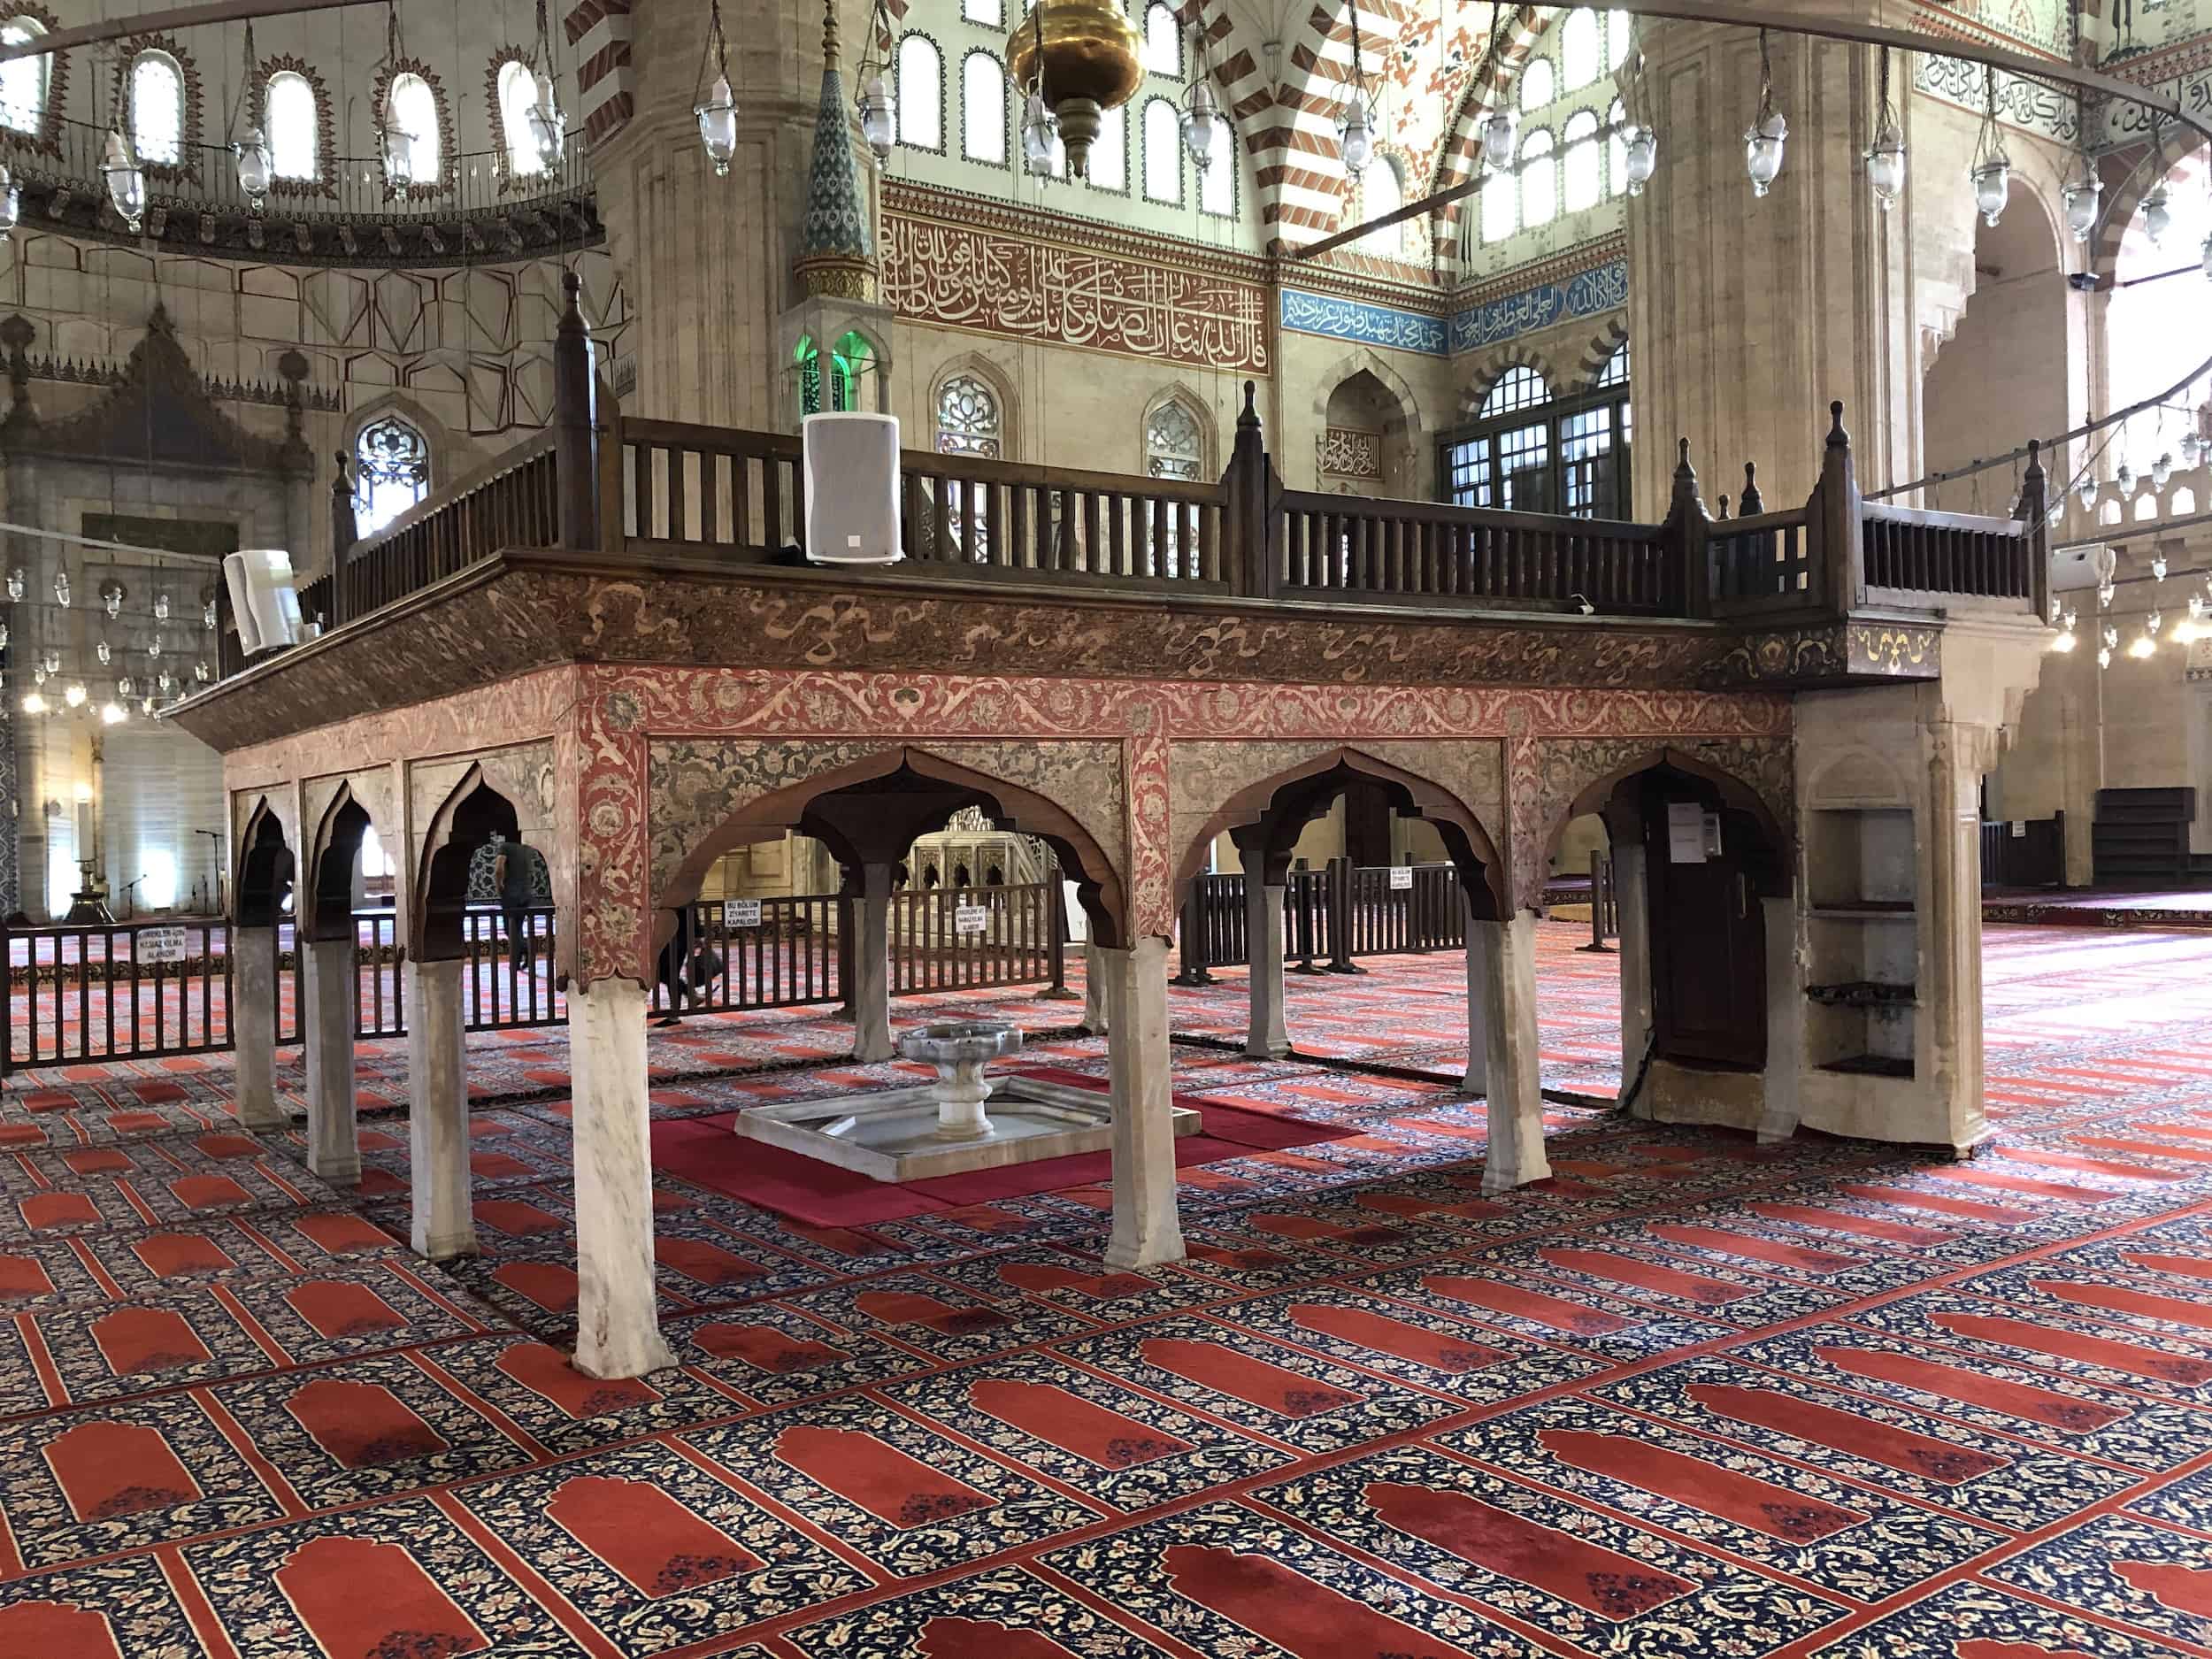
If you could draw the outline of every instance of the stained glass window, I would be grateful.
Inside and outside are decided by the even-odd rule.
[[[142,165],[176,165],[181,161],[184,111],[184,81],[179,63],[166,52],[150,50],[140,52],[133,60],[131,73],[131,134],[134,151]]]
[[[284,70],[270,76],[265,91],[265,133],[269,143],[273,173],[278,178],[312,180],[318,174],[319,124],[314,89],[304,75]]]
[[[849,412],[862,408],[861,379],[874,371],[874,353],[870,341],[856,331],[849,331],[838,340],[826,365],[818,346],[810,335],[801,335],[795,350],[794,362],[797,375],[801,416],[826,412]]]
[[[941,452],[970,454],[995,458],[1002,455],[1002,414],[996,393],[985,381],[972,375],[956,375],[945,380],[939,388],[936,410],[936,447]]]
[[[1198,480],[1203,463],[1203,439],[1198,419],[1189,407],[1177,398],[1161,404],[1147,419],[1146,433],[1147,474],[1155,478]]]
[[[374,533],[423,499],[429,490],[430,453],[425,435],[404,418],[393,413],[364,426],[357,439],[355,508],[357,534],[365,536]]]

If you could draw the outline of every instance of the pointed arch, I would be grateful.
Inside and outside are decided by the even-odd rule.
[[[1458,405],[1461,417],[1471,420],[1477,416],[1490,391],[1509,373],[1517,368],[1530,369],[1540,374],[1555,396],[1563,380],[1548,360],[1532,348],[1517,344],[1503,347],[1479,360]]]
[[[1477,59],[1454,97],[1451,114],[1442,129],[1437,149],[1436,170],[1428,188],[1432,194],[1463,183],[1473,178],[1479,153],[1477,124],[1512,93],[1521,70],[1545,30],[1548,13],[1535,6],[1521,6],[1510,13],[1505,20],[1506,42],[1495,57]],[[1440,214],[1448,235],[1455,234],[1462,218],[1478,198],[1467,196],[1443,206]]]
[[[1360,779],[1384,787],[1398,813],[1427,820],[1438,828],[1477,920],[1498,920],[1510,914],[1505,862],[1494,839],[1472,806],[1446,786],[1350,745],[1324,749],[1237,790],[1204,818],[1194,837],[1179,851],[1173,875],[1179,910],[1192,880],[1205,869],[1210,849],[1222,833],[1256,828],[1262,833],[1266,860],[1286,859],[1302,827],[1327,810],[1348,782]]]
[[[250,810],[241,834],[237,865],[234,873],[232,910],[236,926],[270,927],[282,920],[285,896],[293,887],[295,856],[287,841],[284,826],[272,801],[265,794]]]
[[[1578,386],[1594,388],[1620,348],[1628,342],[1629,333],[1624,317],[1616,316],[1608,319],[1604,325],[1585,347],[1579,357],[1573,379]]]
[[[352,907],[354,874],[363,837],[373,826],[366,808],[357,799],[349,783],[341,782],[317,825],[309,843],[308,879],[296,900],[296,920],[302,940],[347,940],[353,936]]]
[[[411,934],[417,960],[455,959],[466,954],[464,928],[470,866],[478,851],[495,832],[510,843],[523,845],[517,807],[508,796],[490,784],[480,763],[472,764],[444,798],[429,820],[417,864]]]
[[[1329,403],[1338,387],[1363,371],[1379,382],[1401,407],[1409,441],[1417,440],[1424,427],[1419,402],[1410,385],[1383,355],[1369,347],[1359,347],[1336,358],[1316,376],[1317,391],[1311,408],[1317,423],[1325,424]]]
[[[1217,422],[1204,399],[1179,380],[1161,387],[1147,400],[1140,429],[1140,469],[1146,476],[1207,479],[1217,478],[1224,465]],[[1164,465],[1177,456],[1164,442],[1167,424],[1158,419],[1172,408],[1187,417],[1197,440],[1196,454],[1188,457],[1195,465],[1194,472],[1155,470],[1156,460]]]
[[[824,808],[826,797],[877,796],[887,800],[931,795],[945,822],[960,805],[974,805],[1002,828],[1042,840],[1056,851],[1064,877],[1074,882],[1098,943],[1125,949],[1131,938],[1128,895],[1121,863],[1074,811],[1036,787],[933,752],[926,741],[891,745],[856,759],[837,764],[784,787],[735,798],[655,882],[656,948],[666,935],[673,910],[694,901],[707,872],[720,857],[737,846],[795,832],[823,840],[843,863],[863,856],[845,818]],[[962,741],[956,747],[969,753],[979,746]]]
[[[1656,742],[1633,754],[1609,756],[1609,764],[1545,815],[1537,847],[1550,848],[1573,817],[1605,811],[1616,789],[1624,782],[1654,770],[1671,771],[1711,785],[1723,804],[1745,815],[1764,841],[1769,859],[1765,874],[1786,892],[1793,836],[1785,824],[1789,803],[1769,801],[1766,787],[1693,751]]]

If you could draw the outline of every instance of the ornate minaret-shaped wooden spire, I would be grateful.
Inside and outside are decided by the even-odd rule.
[[[794,267],[805,296],[871,302],[875,299],[876,267],[872,230],[852,142],[851,119],[841,77],[836,0],[825,0],[825,60],[800,252]]]

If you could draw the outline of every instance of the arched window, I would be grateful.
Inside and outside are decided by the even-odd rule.
[[[1514,175],[1488,170],[1482,178],[1479,190],[1480,201],[1479,225],[1481,240],[1486,246],[1500,243],[1512,236],[1518,225],[1518,205]]]
[[[1198,187],[1199,206],[1202,212],[1222,218],[1235,217],[1239,151],[1237,137],[1226,119],[1215,122],[1208,164],[1201,175]]]
[[[1002,411],[997,393],[984,380],[972,374],[956,374],[942,381],[938,389],[935,406],[936,447],[940,452],[969,454],[998,459],[1002,454]]]
[[[1144,12],[1142,60],[1146,72],[1181,79],[1183,74],[1181,33],[1171,7],[1162,0],[1152,0]]]
[[[1627,124],[1623,103],[1616,98],[1608,112],[1605,122],[1609,165],[1607,189],[1609,194],[1620,193],[1626,187],[1627,145],[1624,132]]]
[[[1356,210],[1361,221],[1369,220],[1395,211],[1403,205],[1403,182],[1397,157],[1385,154],[1375,157],[1360,179]],[[1403,226],[1395,224],[1372,228],[1360,238],[1357,246],[1362,251],[1391,256],[1400,255],[1404,246]]]
[[[501,142],[504,150],[510,173],[516,176],[534,175],[544,168],[529,117],[537,97],[536,80],[529,66],[520,59],[509,58],[499,69],[496,83]]]
[[[962,17],[966,21],[993,28],[1002,28],[1004,20],[1002,0],[962,0]]]
[[[1619,71],[1633,47],[1635,26],[1633,13],[1618,10],[1607,12],[1607,68],[1609,73]]]
[[[902,36],[897,55],[896,118],[898,142],[910,147],[936,152],[944,149],[942,121],[942,60],[935,44],[924,35],[910,33]]]
[[[1099,132],[1092,145],[1088,165],[1088,182],[1093,188],[1125,193],[1128,181],[1127,127],[1125,107],[1118,106],[1102,112]]]
[[[131,63],[130,122],[133,150],[141,165],[175,166],[182,162],[185,87],[183,73],[177,59],[164,50],[148,50],[137,53]]]
[[[53,58],[49,54],[14,58],[0,65],[0,123],[17,132],[37,134],[43,129]],[[0,43],[17,45],[33,42],[46,32],[43,25],[33,17],[18,15],[0,25]]]
[[[1532,57],[1524,66],[1520,76],[1519,100],[1521,111],[1527,112],[1541,109],[1554,101],[1555,95],[1555,73],[1550,60],[1541,57]]]
[[[1200,480],[1204,463],[1203,431],[1193,410],[1179,397],[1164,402],[1148,416],[1145,431],[1146,472],[1148,477],[1191,481]]]
[[[1007,157],[1007,108],[1005,72],[996,58],[987,51],[977,50],[966,53],[962,65],[962,97],[963,154],[970,159],[1003,165]]]
[[[1571,117],[1563,128],[1564,145],[1562,165],[1564,208],[1570,212],[1594,207],[1604,195],[1604,172],[1597,114],[1586,109]]]
[[[304,75],[289,70],[272,74],[266,84],[265,102],[265,134],[270,147],[272,172],[276,178],[301,180],[315,180],[319,168],[319,113],[313,87]]]
[[[1595,388],[1603,388],[1627,385],[1630,380],[1631,369],[1630,342],[1624,340],[1609,355],[1594,382]]]
[[[1142,163],[1143,193],[1147,199],[1158,203],[1179,204],[1182,199],[1182,148],[1178,106],[1168,98],[1156,97],[1146,103],[1142,127]]]
[[[1601,38],[1602,26],[1596,12],[1586,6],[1571,11],[1561,27],[1560,52],[1564,88],[1570,93],[1593,82],[1600,73],[1604,48]]]
[[[425,435],[403,416],[389,413],[364,426],[357,438],[355,456],[357,472],[355,507],[357,534],[365,536],[375,533],[426,497],[430,487],[430,450]]]
[[[1551,391],[1540,371],[1524,365],[1517,365],[1507,370],[1492,385],[1478,411],[1478,419],[1488,420],[1501,415],[1537,407],[1551,400]]]
[[[432,185],[442,178],[441,126],[437,99],[427,81],[419,73],[408,72],[398,74],[391,83],[388,100],[388,119],[396,129],[406,133],[411,140],[407,180],[413,184]]]
[[[1531,227],[1547,224],[1556,215],[1558,202],[1558,182],[1552,134],[1540,127],[1527,134],[1522,141],[1518,178],[1520,188],[1522,223]]]
[[[1489,388],[1471,423],[1441,440],[1438,462],[1448,500],[1464,505],[1624,519],[1629,517],[1630,403],[1625,381],[1627,354],[1624,342],[1615,353],[1621,378],[1615,380],[1612,360],[1591,388],[1556,397],[1539,370],[1524,365],[1509,368]]]

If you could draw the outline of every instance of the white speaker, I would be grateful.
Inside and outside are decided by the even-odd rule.
[[[805,549],[811,560],[831,564],[882,565],[898,562],[903,557],[901,544],[899,423],[895,416],[841,411],[807,416],[802,425],[806,511]]]
[[[247,655],[296,644],[300,637],[301,617],[289,554],[280,549],[248,549],[226,555],[223,566],[242,649]]]

